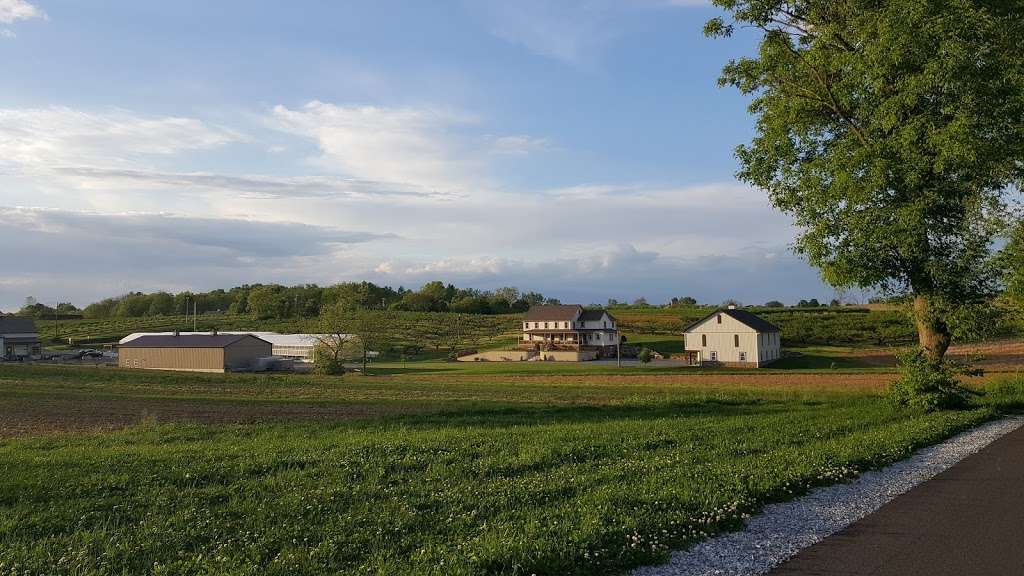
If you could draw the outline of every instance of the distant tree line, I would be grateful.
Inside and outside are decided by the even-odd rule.
[[[545,297],[538,292],[523,292],[513,287],[504,287],[491,291],[457,287],[434,280],[415,290],[378,285],[370,282],[347,282],[324,287],[313,284],[286,286],[274,284],[256,284],[202,292],[132,292],[119,296],[104,299],[86,306],[80,313],[87,318],[126,318],[152,316],[218,313],[245,314],[264,319],[305,318],[317,317],[323,307],[335,307],[342,310],[384,310],[486,314],[502,314],[523,312],[535,304],[558,304],[557,300]],[[33,306],[23,308],[21,314],[45,317],[52,310],[33,301]]]

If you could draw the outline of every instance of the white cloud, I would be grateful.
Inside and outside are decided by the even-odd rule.
[[[773,298],[824,296],[798,292],[819,284],[813,272],[782,249],[794,236],[789,219],[771,209],[763,193],[731,181],[687,186],[596,182],[534,191],[508,189],[492,182],[489,172],[501,162],[529,162],[529,154],[550,150],[547,140],[526,135],[495,136],[478,117],[422,107],[397,108],[346,106],[314,102],[295,109],[279,106],[261,120],[272,128],[292,135],[285,152],[271,157],[266,143],[195,118],[145,116],[121,110],[85,112],[60,107],[0,111],[0,203],[90,209],[95,211],[0,209],[0,244],[33,245],[39,255],[4,270],[4,278],[34,278],[31,284],[0,286],[0,304],[16,303],[45,279],[59,286],[81,286],[97,298],[124,284],[134,289],[207,288],[260,281],[328,283],[348,279],[372,279],[408,285],[436,278],[484,287],[506,284],[541,290],[564,299],[692,294],[701,298],[750,297],[763,284]],[[235,142],[254,144],[240,151],[261,154],[283,174],[231,174],[189,170],[190,152],[216,149]],[[787,291],[771,265],[787,271],[793,284]],[[316,145],[305,161],[299,150]],[[287,136],[277,132],[274,145]]]
[[[47,15],[37,7],[23,0],[0,0],[0,23],[5,23],[9,24],[19,20],[27,20],[37,18],[47,19]]]
[[[187,117],[148,117],[117,109],[101,112],[86,112],[64,107],[55,106],[47,108],[23,109],[0,109],[0,165],[8,164],[39,168],[52,168],[71,165],[124,165],[148,156],[165,156],[188,150],[209,149],[245,139],[242,135],[232,130]]]
[[[237,218],[198,218],[158,213],[125,213],[115,214],[34,208],[0,207],[0,245],[31,246],[32,257],[6,259],[0,283],[0,308],[15,309],[29,294],[48,301],[72,299],[82,304],[129,290],[184,289],[209,289],[243,283],[276,281],[296,283],[333,278],[336,270],[351,271],[348,260],[359,246],[395,240],[392,235],[283,221],[271,222]]]
[[[550,2],[543,0],[520,0],[512,3],[499,0],[481,0],[467,3],[468,7],[478,12],[494,36],[511,43],[521,45],[533,53],[568,64],[578,64],[585,56],[616,36],[615,13],[622,5],[610,0],[575,0],[563,2]]]
[[[532,53],[571,65],[579,65],[594,60],[606,44],[629,32],[627,21],[630,10],[674,7],[705,7],[711,5],[710,0],[563,0],[556,2],[545,0],[519,0],[512,2],[501,0],[466,0],[466,6],[477,14],[492,35],[507,42],[524,47]]]
[[[444,193],[453,193],[473,186],[479,182],[483,168],[465,146],[460,143],[460,127],[477,122],[473,117],[425,108],[390,108],[370,106],[346,106],[313,101],[296,110],[280,106],[275,107],[270,122],[272,127],[317,141],[321,154],[316,163],[317,167],[362,179],[428,188]]]
[[[163,213],[124,213],[108,214],[92,212],[18,207],[0,209],[0,223],[5,235],[25,235],[58,237],[69,246],[89,246],[100,252],[126,242],[153,248],[154,266],[159,266],[173,254],[189,259],[190,251],[231,259],[246,258],[272,258],[322,254],[330,251],[336,246],[361,243],[394,236],[283,221],[274,222],[223,218],[202,218]]]
[[[384,199],[407,198],[449,199],[453,196],[416,187],[329,176],[305,176],[283,177],[264,175],[248,175],[236,176],[202,172],[180,173],[144,170],[79,167],[59,167],[54,172],[75,181],[81,188],[92,188],[136,190],[144,189],[155,190],[172,189],[182,193],[189,192],[203,193],[214,192],[226,193],[234,198],[285,199],[291,198]]]
[[[794,301],[799,298],[822,297],[831,293],[813,271],[790,253],[772,262],[766,261],[762,249],[748,249],[732,255],[678,258],[624,244],[601,251],[570,257],[535,260],[494,257],[478,258],[452,258],[416,265],[405,266],[396,262],[383,262],[376,270],[380,281],[414,286],[436,279],[487,288],[514,285],[525,289],[538,290],[567,302],[602,303],[608,298],[630,300],[643,296],[654,302],[666,301],[672,297],[692,296],[703,302],[721,302],[728,298],[757,303],[772,299]]]
[[[549,147],[549,141],[543,138],[536,138],[526,135],[512,135],[506,136],[494,137],[492,151],[499,154],[523,155],[544,150]]]

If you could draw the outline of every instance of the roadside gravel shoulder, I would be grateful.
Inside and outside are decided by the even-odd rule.
[[[749,519],[744,530],[719,536],[697,544],[685,551],[673,552],[667,564],[638,568],[631,573],[635,576],[740,576],[764,574],[802,550],[841,530],[878,509],[898,496],[949,468],[966,457],[977,452],[992,442],[1024,425],[1024,418],[1013,417],[987,423],[936,445],[922,449],[909,458],[879,470],[866,472],[850,483],[818,488],[804,496],[788,502],[766,506],[761,513]]]

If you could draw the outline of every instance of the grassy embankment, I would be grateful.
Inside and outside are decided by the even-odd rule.
[[[993,416],[993,399],[1019,401],[1021,386],[1005,388],[970,411],[909,415],[892,411],[879,394],[885,375],[728,376],[631,375],[578,377],[427,373],[335,378],[301,376],[207,375],[127,372],[101,368],[0,367],[0,416],[15,420],[29,406],[51,406],[54,414],[37,413],[32,417],[66,419],[89,397],[115,412],[177,402],[193,411],[167,423],[158,416],[120,431],[49,435],[0,440],[0,573],[107,574],[322,574],[612,574],[624,568],[664,560],[667,548],[679,548],[713,533],[740,528],[744,517],[767,502],[787,499],[815,485],[839,481],[863,469],[885,464]],[[292,414],[287,422],[240,418],[245,424],[210,423],[210,410],[243,412],[256,404]],[[359,406],[361,417],[308,421],[289,411],[295,406]]]

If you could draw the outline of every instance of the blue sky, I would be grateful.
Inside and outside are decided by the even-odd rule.
[[[715,85],[721,64],[753,49],[753,37],[709,41],[701,35],[702,23],[718,11],[700,0],[255,2],[69,2],[54,0],[0,0],[0,243],[20,248],[7,257],[0,283],[0,309],[15,308],[30,294],[43,301],[74,299],[80,303],[129,290],[207,289],[249,282],[328,283],[358,278],[411,287],[436,279],[484,288],[513,285],[577,302],[684,296],[715,302],[731,297],[750,302],[831,296],[814,271],[787,250],[794,234],[787,217],[771,210],[763,194],[735,181],[734,146],[749,139],[753,127],[740,94]]]

